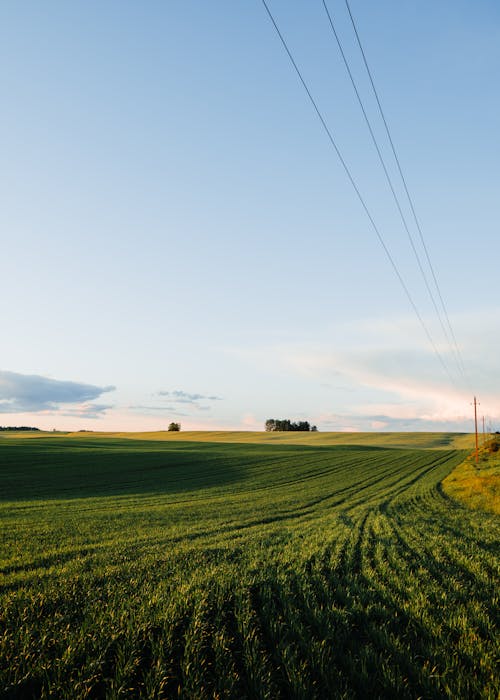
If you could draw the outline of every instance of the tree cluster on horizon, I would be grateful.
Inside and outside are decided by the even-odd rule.
[[[36,427],[22,426],[0,426],[0,431],[39,431],[40,429]]]
[[[267,419],[265,423],[265,429],[267,432],[282,431],[317,431],[317,428],[314,424],[312,427],[308,421],[301,421],[293,422],[288,419]]]

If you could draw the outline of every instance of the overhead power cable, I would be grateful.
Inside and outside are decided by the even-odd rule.
[[[278,36],[300,81],[333,148],[363,208],[379,241],[420,324],[435,354],[451,382],[455,383],[447,365],[437,348],[432,337],[404,280],[377,225],[339,148],[293,56],[270,10],[266,0],[261,0]]]
[[[346,5],[356,38],[370,82],[377,104],[393,154],[413,217],[433,280],[453,343],[459,366],[464,377],[467,379],[467,375],[462,355],[451,324],[450,319],[430,256],[416,211],[402,168],[394,143],[374,81],[360,38],[357,28],[350,6],[349,1],[345,0]]]
[[[420,272],[445,338],[457,363],[459,373],[462,373],[462,367],[452,339],[442,317],[442,313],[439,308],[429,282],[411,232],[405,215],[387,167],[378,142],[350,66],[349,62],[345,53],[331,14],[327,5],[326,0],[322,0],[323,6],[327,16],[330,28],[336,41],[340,53],[361,110],[380,163],[384,173],[401,220],[406,233]]]

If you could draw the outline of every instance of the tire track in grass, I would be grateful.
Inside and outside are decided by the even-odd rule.
[[[385,564],[385,558],[392,558],[393,570],[398,572],[398,579],[405,579],[404,572],[405,568],[412,576],[415,570],[422,569],[423,560],[427,566],[427,572],[434,580],[435,585],[430,589],[440,591],[449,589],[449,596],[456,598],[456,591],[453,585],[447,585],[448,581],[441,568],[427,564],[432,558],[428,549],[421,550],[418,554],[411,546],[408,540],[409,533],[402,534],[394,524],[385,517],[385,524],[389,529],[389,542],[395,542],[395,547],[385,546],[383,550],[383,557],[378,566],[369,556],[370,547],[374,552],[373,547],[376,537],[370,524],[371,533],[368,537],[371,541],[371,547],[368,545],[367,564],[369,578],[377,579],[383,591],[388,591],[393,600],[400,596],[404,586],[394,587],[392,578]],[[465,574],[470,584],[470,588],[478,593],[480,598],[488,594],[491,590],[477,591],[476,587],[478,582],[477,575],[466,567],[457,566],[458,570],[465,569]],[[416,539],[428,540],[429,536],[428,527],[430,521],[426,512],[426,532],[422,523],[422,531],[412,533],[412,543]],[[456,555],[446,550],[447,564],[444,568],[454,570],[457,563]],[[462,650],[461,661],[475,671],[474,663],[470,655]],[[391,498],[386,500],[381,506],[382,513],[387,512],[398,494],[391,494]],[[408,488],[415,485],[418,481],[425,481],[425,476],[432,470],[428,470],[407,484]],[[482,626],[485,631],[493,629],[491,619],[485,619]],[[418,498],[420,509],[425,501],[430,499],[425,495]],[[461,601],[465,604],[468,595],[460,596]],[[386,571],[385,577],[380,575],[380,571]],[[406,507],[407,512],[411,513],[411,508]],[[424,511],[420,510],[420,515],[424,517]],[[402,488],[400,494],[404,493],[406,489]],[[492,640],[488,637],[486,644]],[[438,602],[438,594],[435,601]],[[432,520],[437,521],[437,517]]]
[[[383,560],[378,563],[372,562],[371,567],[367,567],[367,579],[371,581],[380,589],[382,596],[388,596],[392,608],[396,610],[399,620],[406,621],[404,625],[411,634],[411,651],[407,648],[409,655],[416,654],[424,659],[432,655],[434,635],[430,629],[438,629],[442,622],[439,612],[436,608],[439,601],[426,601],[420,614],[416,614],[419,603],[419,597],[410,581],[415,581],[415,575],[428,595],[434,595],[433,591],[439,592],[443,590],[443,579],[438,579],[435,586],[429,586],[429,582],[422,581],[422,571],[423,564],[420,557],[409,558],[401,555],[404,550],[401,546],[401,542],[396,541],[396,546],[389,546],[395,541],[394,530],[386,518],[384,526],[389,526],[389,538],[386,537]],[[437,663],[442,669],[446,667],[446,660],[440,651],[434,658],[433,666]],[[466,652],[461,652],[461,663],[472,668],[474,664],[470,656]],[[434,694],[438,689],[433,681],[426,689]],[[422,677],[423,689],[430,681]],[[385,566],[385,557],[389,562],[389,567]],[[394,572],[397,572],[397,586],[395,579]],[[399,606],[403,602],[404,610]],[[411,614],[408,618],[406,611]]]
[[[485,541],[482,547],[478,546],[478,537],[473,537],[466,534],[467,529],[474,531],[474,521],[467,518],[467,513],[462,513],[456,528],[451,525],[456,520],[456,514],[445,499],[439,498],[439,491],[434,487],[428,491],[433,495],[430,502],[423,499],[416,502],[411,513],[414,517],[413,528],[416,535],[414,542],[427,542],[431,531],[434,535],[434,546],[437,552],[442,551],[444,557],[446,550],[440,546],[440,541],[445,541],[450,557],[450,570],[456,564],[458,572],[462,571],[463,575],[471,584],[479,583],[478,576],[484,574],[481,578],[481,584],[490,585],[492,579],[498,578],[499,568],[491,569],[488,565],[488,561],[495,562],[494,556],[498,549],[493,541],[491,548]],[[475,573],[466,564],[473,556],[476,561],[480,555],[482,559],[483,566],[478,566]],[[401,524],[403,519],[398,518],[397,522]],[[439,538],[435,539],[438,531]]]
[[[354,566],[345,566],[342,555],[338,566],[329,567],[322,565],[308,570],[307,587],[308,595],[305,590],[301,579],[296,579],[294,593],[291,599],[295,606],[290,616],[301,619],[302,627],[317,643],[325,643],[330,652],[328,662],[330,666],[337,667],[337,674],[350,681],[347,687],[355,687],[360,697],[376,697],[393,695],[396,691],[392,681],[387,678],[387,674],[374,672],[375,668],[382,662],[387,664],[393,656],[402,661],[405,657],[394,647],[389,652],[387,646],[389,639],[383,630],[379,628],[387,602],[369,586],[365,585],[365,579],[361,568],[358,572],[359,558],[365,559],[364,546],[372,515],[367,513],[357,525],[355,530],[341,548]],[[357,663],[369,664],[361,681],[358,676]],[[411,697],[405,690],[404,683],[398,686],[398,697]],[[319,697],[332,697],[324,693]],[[317,670],[316,677],[322,672]]]
[[[467,629],[474,635],[476,648],[483,649],[482,658],[487,662],[491,645],[491,630],[496,628],[490,619],[477,620],[470,598],[455,579],[449,575],[449,569],[436,562],[432,555],[426,547],[422,547],[419,551],[409,547],[407,538],[404,538],[405,548],[399,547],[397,551],[404,552],[396,564],[399,575],[403,576],[405,568],[413,576],[418,575],[419,588],[426,591],[426,596],[419,604],[421,621],[425,629],[434,630],[431,636],[427,635],[427,641],[422,649],[422,653],[435,647],[436,636],[448,638],[448,645],[456,649],[454,658],[459,668],[469,669],[467,678],[481,678],[485,682],[483,667],[477,661],[477,657],[468,646],[466,641],[462,642],[462,630]],[[443,669],[449,661],[442,647],[433,651],[435,660],[439,662],[439,667]],[[480,599],[485,599],[486,592],[479,589],[474,594]],[[457,612],[450,617],[450,607]],[[480,634],[483,629],[487,634]],[[411,605],[411,597],[407,603]],[[415,597],[417,604],[419,596]]]

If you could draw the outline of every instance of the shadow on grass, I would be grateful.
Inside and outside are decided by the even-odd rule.
[[[300,467],[302,456],[316,454],[324,459],[325,453],[331,453],[333,461],[343,454],[357,452],[363,453],[384,450],[384,448],[360,446],[331,446],[244,444],[197,442],[138,441],[127,439],[70,439],[66,440],[46,438],[42,440],[7,441],[0,445],[0,501],[18,501],[87,498],[105,496],[184,493],[203,489],[218,488],[237,483],[251,476],[252,469],[263,466],[282,465],[285,459]]]

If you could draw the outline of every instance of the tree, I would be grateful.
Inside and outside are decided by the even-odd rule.
[[[267,419],[265,425],[265,430],[269,432],[280,431],[306,431],[317,430],[316,426],[311,427],[308,421],[303,421],[293,422],[288,419]]]
[[[168,427],[168,431],[173,432],[177,432],[181,430],[181,423],[171,422]]]

